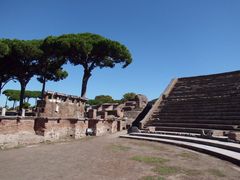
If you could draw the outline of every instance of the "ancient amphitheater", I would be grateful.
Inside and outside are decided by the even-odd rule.
[[[236,164],[240,165],[240,80],[240,71],[231,72],[211,75],[173,79],[163,94],[158,99],[143,119],[138,120],[132,124],[139,126],[141,131],[136,131],[121,137],[155,141],[172,144],[208,153],[230,161]]]

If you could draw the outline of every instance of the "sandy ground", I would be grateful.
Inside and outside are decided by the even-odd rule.
[[[57,179],[72,180],[80,180],[82,179],[114,180],[112,179],[123,180],[127,179],[131,180],[140,179],[150,180],[155,179],[161,180],[166,179],[204,179],[208,180],[225,179],[240,179],[240,168],[228,162],[203,154],[182,148],[159,143],[118,138],[119,133],[100,137],[92,137],[74,141],[62,143],[48,144],[42,144],[15,149],[0,151],[0,180],[53,180]]]

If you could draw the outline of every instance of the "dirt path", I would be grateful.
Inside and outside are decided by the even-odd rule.
[[[157,143],[124,139],[117,138],[119,134],[107,135],[109,136],[86,138],[81,140],[63,143],[51,144],[45,144],[17,149],[8,150],[4,151],[0,151],[0,180],[49,180],[62,179],[66,180],[97,179],[111,180],[116,179],[122,180],[127,179],[131,180],[140,179],[193,179],[224,179],[240,179],[240,173],[239,168],[229,163],[210,156],[173,146]]]

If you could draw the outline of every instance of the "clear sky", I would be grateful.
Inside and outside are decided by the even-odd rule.
[[[35,39],[43,38],[50,35],[58,35],[70,33],[79,33],[88,32],[100,34],[111,39],[119,41],[127,46],[131,52],[133,57],[133,63],[124,70],[119,65],[113,69],[95,69],[88,85],[87,98],[94,98],[96,95],[105,94],[111,95],[114,99],[120,99],[123,94],[127,92],[133,92],[145,94],[150,99],[158,97],[165,88],[172,78],[217,73],[238,70],[240,69],[240,0],[21,0],[0,0],[0,38]],[[60,82],[49,82],[46,89],[70,94],[80,95],[82,73],[83,69],[79,66],[66,65],[65,68],[69,74],[68,78]],[[41,90],[41,85],[33,78],[26,89]],[[19,83],[9,83],[5,88],[19,88]],[[5,103],[3,94],[0,98],[0,104]]]

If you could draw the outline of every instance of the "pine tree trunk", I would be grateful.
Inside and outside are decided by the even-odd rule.
[[[46,79],[47,78],[43,77],[42,89],[41,94],[41,99],[45,98],[44,97],[45,89],[46,83]]]
[[[88,81],[91,76],[91,75],[90,71],[86,70],[84,70],[84,73],[82,81],[82,82],[81,97],[85,98],[86,96],[87,85]]]
[[[23,104],[25,94],[26,84],[25,82],[20,82],[21,86],[20,98],[19,111],[19,115],[21,115]]]
[[[7,107],[8,97],[7,95],[6,97],[5,108]]]
[[[2,85],[2,81],[0,81],[0,95],[1,97],[2,87],[3,89]]]
[[[12,108],[15,109],[15,107],[16,101],[14,99],[13,106]]]

